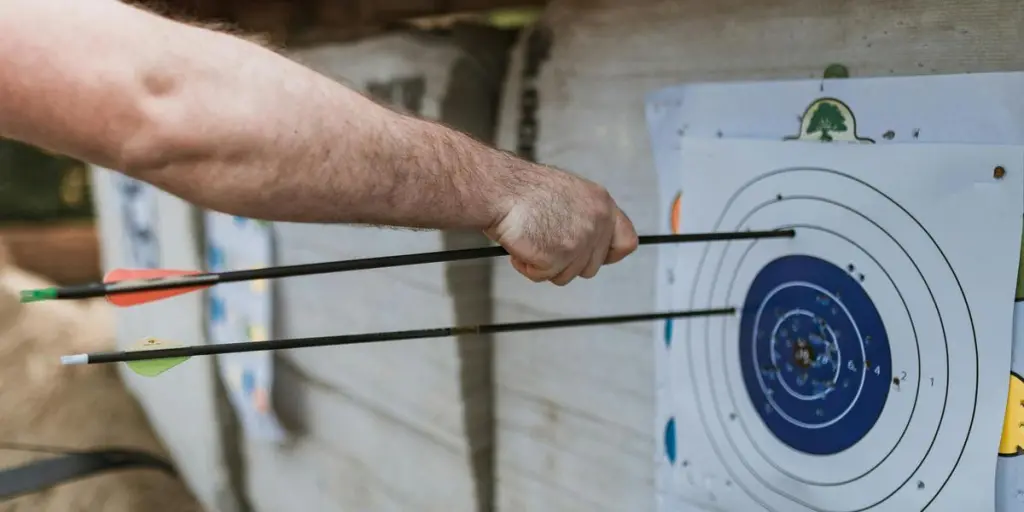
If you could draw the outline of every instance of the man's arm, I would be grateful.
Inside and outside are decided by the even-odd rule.
[[[577,276],[592,278],[602,265],[617,262],[635,250],[638,241],[633,226],[602,186],[565,172],[520,160],[437,124],[397,114],[315,72],[244,39],[165,19],[113,0],[0,0],[0,136],[12,138],[127,173],[209,209],[266,220],[379,224],[422,228],[482,230],[509,251],[513,266],[530,279],[565,285]]]
[[[234,214],[274,220],[320,222],[356,222],[434,228],[485,229],[494,225],[511,205],[517,184],[544,179],[540,169],[439,125],[395,113],[317,73],[247,40],[166,19],[112,0],[0,0],[0,134],[127,173],[202,206]]]

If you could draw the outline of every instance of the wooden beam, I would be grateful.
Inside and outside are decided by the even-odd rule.
[[[539,7],[547,4],[547,0],[162,0],[138,0],[139,3],[156,5],[163,11],[185,15],[191,18],[231,23],[244,30],[264,34],[276,43],[283,44],[329,40],[347,40],[371,34],[410,19],[522,7]]]

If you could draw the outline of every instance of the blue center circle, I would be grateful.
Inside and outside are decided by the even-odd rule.
[[[823,259],[805,255],[790,255],[773,260],[758,272],[746,295],[740,322],[739,352],[744,384],[756,410],[768,428],[780,441],[800,452],[817,455],[836,454],[854,445],[868,433],[877,421],[885,404],[892,381],[891,355],[888,338],[879,312],[858,279],[845,270]]]

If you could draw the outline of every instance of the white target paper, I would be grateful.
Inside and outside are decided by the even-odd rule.
[[[648,99],[647,114],[654,139],[654,155],[660,169],[659,180],[663,195],[679,189],[679,173],[670,171],[678,167],[678,151],[672,150],[681,136],[771,139],[782,140],[800,136],[820,140],[823,133],[803,133],[821,105],[837,102],[844,107],[848,116],[838,128],[847,128],[835,142],[842,143],[851,138],[877,144],[906,143],[935,143],[1024,144],[1024,102],[1019,93],[1024,87],[1024,73],[1012,72],[812,80],[734,82],[690,84],[659,90]],[[1016,511],[1024,502],[1024,458],[1019,447],[1024,445],[1024,429],[1020,428],[1024,407],[1020,406],[1024,391],[1024,318],[1024,286],[1018,281],[1014,320],[1010,388],[996,469],[995,512]],[[672,196],[662,198],[667,208]]]
[[[1024,150],[1014,146],[829,144],[792,142],[682,139],[679,227],[684,232],[794,227],[796,239],[681,245],[662,255],[670,261],[662,299],[676,309],[733,305],[740,309],[738,316],[666,323],[660,378],[674,407],[661,410],[660,424],[680,433],[658,481],[661,510],[685,510],[683,503],[740,511],[894,511],[993,509],[994,466],[1006,394],[983,391],[1005,389],[1009,363],[1015,281],[1005,277],[1015,275],[1024,204]]]

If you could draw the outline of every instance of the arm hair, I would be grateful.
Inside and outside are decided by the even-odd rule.
[[[236,215],[278,221],[363,223],[440,229],[459,228],[488,229],[509,210],[518,190],[543,180],[543,169],[433,122],[399,114],[334,81],[280,55],[257,42],[206,27],[175,21],[114,0],[0,0],[0,63],[0,135],[117,170],[153,184],[197,205]]]

